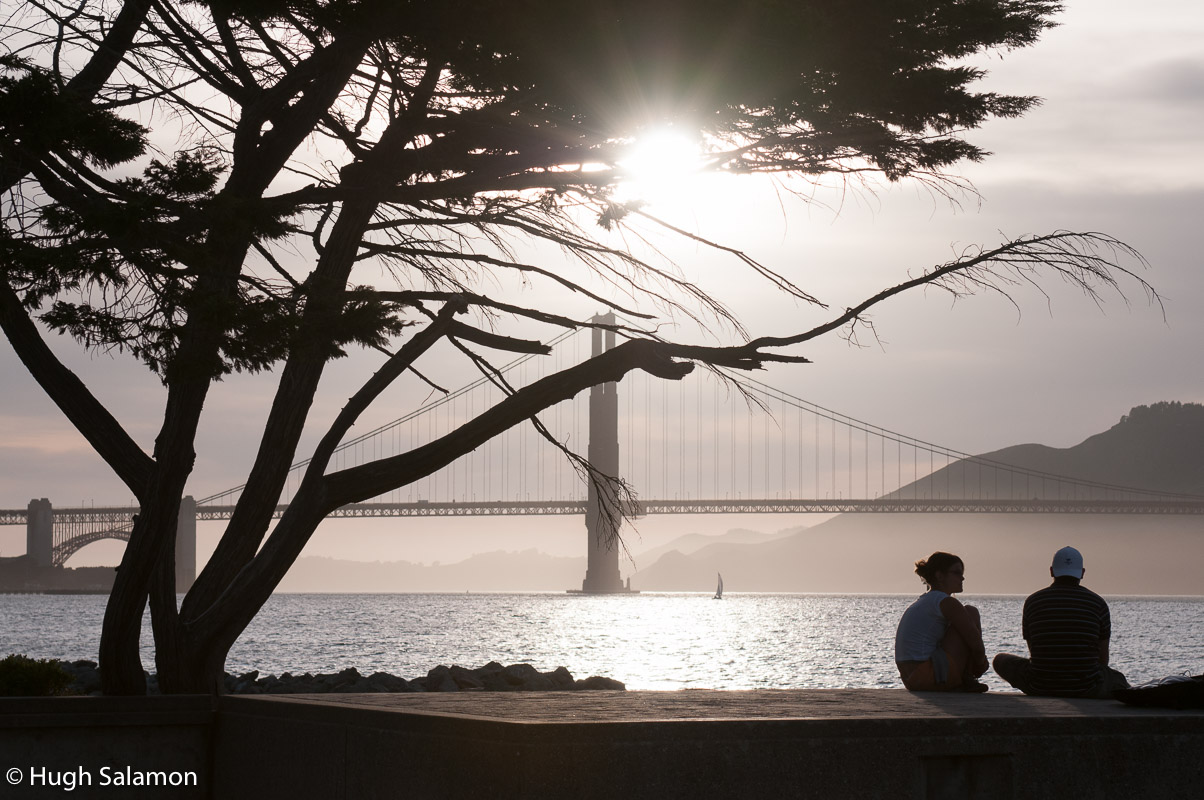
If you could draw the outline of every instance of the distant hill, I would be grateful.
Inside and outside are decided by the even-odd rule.
[[[984,454],[975,459],[1122,487],[1186,494],[1204,495],[1204,404],[1163,402],[1134,408],[1109,430],[1095,435],[1070,448],[1053,448],[1038,444],[1023,444]],[[1028,481],[1023,487],[1005,470],[983,466],[979,463],[958,461],[900,489],[895,495],[905,497],[966,492],[985,499],[1014,496],[1041,498],[1056,496],[1059,487],[1053,482]]]
[[[1048,561],[1054,549],[1071,542],[1084,551],[1089,584],[1098,591],[1115,594],[1204,594],[1204,517],[1137,517],[1121,515],[888,514],[845,514],[806,530],[795,530],[768,543],[704,548],[692,554],[670,553],[636,573],[632,585],[645,590],[708,591],[717,571],[723,571],[726,591],[845,592],[913,592],[921,588],[911,563],[939,548],[960,554],[967,562],[967,593],[1026,593],[1048,580]],[[1031,444],[1007,448],[983,456],[996,462],[1105,483],[1180,493],[1204,494],[1204,405],[1160,403],[1135,408],[1112,428],[1068,449]],[[954,464],[936,474],[930,486],[904,487],[900,497],[972,479],[978,467]],[[988,479],[980,496],[991,497],[995,484]],[[1046,496],[1035,483],[1027,496]]]
[[[688,555],[714,545],[742,545],[761,544],[790,535],[794,531],[787,531],[775,533],[765,533],[741,529],[734,529],[722,534],[702,534],[694,533],[682,535],[661,546],[644,551],[637,551],[632,558],[637,566],[650,565],[669,553],[674,551]]]

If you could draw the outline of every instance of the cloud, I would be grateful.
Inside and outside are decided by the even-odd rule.
[[[1127,82],[1122,95],[1124,100],[1170,105],[1177,113],[1200,115],[1204,106],[1204,56],[1194,57],[1178,57],[1161,60],[1138,69]]]
[[[65,422],[49,416],[31,414],[25,415],[12,415],[0,414],[0,439],[4,444],[3,449],[40,456],[92,453],[92,449],[83,436]]]
[[[85,505],[119,505],[133,502],[129,490],[121,484],[98,456],[88,448],[54,451],[18,446],[5,441],[0,447],[0,488],[0,506],[7,508],[24,508],[31,498],[49,498],[53,505],[63,507]]]

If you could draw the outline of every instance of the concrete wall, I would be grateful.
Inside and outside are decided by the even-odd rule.
[[[72,797],[135,798],[211,798],[212,781],[212,747],[215,712],[212,697],[190,697],[80,698],[0,698],[0,797],[13,800]]]
[[[969,719],[680,720],[647,722],[520,723],[461,716],[415,715],[361,708],[263,702],[252,698],[222,697],[216,740],[218,797],[264,800],[307,796],[353,800],[372,798],[663,798],[756,797],[958,800],[1101,798],[1128,800],[1198,797],[1204,789],[1204,717]],[[269,766],[290,763],[284,772]]]
[[[465,713],[412,712],[401,695],[380,705],[227,696],[189,697],[0,699],[0,798],[64,797],[64,781],[89,776],[70,796],[117,798],[208,798],[260,800],[370,800],[374,798],[624,798],[788,798],[924,800],[979,800],[1080,797],[1125,800],[1192,798],[1204,795],[1204,713],[1130,713],[1073,716],[975,717],[957,716],[817,718],[601,720],[515,721]],[[196,775],[195,783],[172,787],[102,785],[107,769],[110,783],[119,775]],[[589,692],[573,702],[605,706],[610,692]],[[614,693],[638,704],[642,693]],[[526,702],[548,708],[546,700],[531,695]],[[861,701],[871,705],[877,695],[870,690]]]

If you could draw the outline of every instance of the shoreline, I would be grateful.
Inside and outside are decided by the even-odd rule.
[[[224,693],[228,695],[361,694],[396,694],[473,691],[501,692],[626,690],[625,684],[615,679],[596,675],[577,680],[564,665],[543,673],[529,663],[517,663],[506,666],[493,661],[474,670],[455,665],[440,665],[433,668],[424,676],[406,679],[381,670],[365,676],[352,666],[335,673],[262,675],[257,669],[238,675],[224,674]],[[73,681],[64,691],[65,696],[104,696],[100,690],[100,669],[94,660],[77,660],[71,662],[57,661],[63,670],[73,676]],[[156,674],[146,672],[147,696],[161,696]]]

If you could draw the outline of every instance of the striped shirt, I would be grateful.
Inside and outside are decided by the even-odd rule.
[[[1099,642],[1111,637],[1110,611],[1107,604],[1100,596],[1071,580],[1056,579],[1054,584],[1029,596],[1024,605],[1022,629],[1031,654],[1031,680],[1033,689],[1038,693],[1075,696],[1088,693],[1100,679]]]

